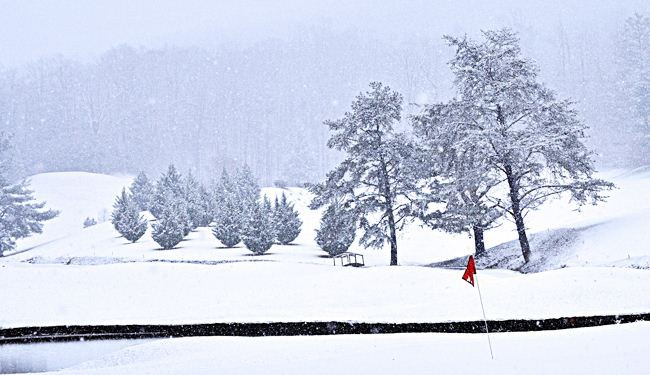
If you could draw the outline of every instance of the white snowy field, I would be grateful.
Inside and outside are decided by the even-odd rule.
[[[131,181],[127,178],[70,172],[39,175],[31,178],[37,197],[62,210],[61,216],[47,223],[43,234],[20,241],[17,253],[0,259],[0,320],[0,327],[65,324],[174,323],[249,321],[347,320],[354,321],[416,322],[460,320],[476,320],[481,318],[476,291],[460,279],[462,271],[427,267],[429,263],[472,253],[473,241],[465,235],[449,235],[412,225],[399,236],[400,267],[388,267],[388,249],[376,250],[352,249],[364,253],[369,267],[358,269],[335,267],[314,242],[314,230],[318,225],[319,213],[306,209],[311,196],[303,189],[284,190],[297,206],[304,222],[303,230],[295,245],[273,247],[265,256],[253,256],[242,246],[231,249],[223,249],[207,227],[191,233],[176,249],[164,251],[147,234],[135,244],[128,243],[116,233],[108,221],[82,230],[83,219],[87,216],[96,217],[110,210],[115,195]],[[650,273],[647,269],[650,256],[650,230],[650,173],[641,170],[605,173],[620,188],[611,192],[609,202],[577,212],[565,202],[554,200],[527,218],[531,233],[552,237],[558,231],[572,234],[571,242],[546,242],[563,250],[548,263],[558,269],[532,274],[501,270],[478,270],[488,319],[545,318],[578,315],[640,313],[650,311]],[[516,237],[511,223],[486,233],[488,247],[511,241]],[[276,195],[283,190],[267,187],[262,193]]]
[[[304,321],[423,322],[480,320],[482,316],[477,291],[461,279],[462,271],[409,266],[395,267],[374,267],[355,269],[309,264],[274,262],[242,262],[214,265],[151,263],[114,264],[97,266],[4,264],[0,266],[0,284],[9,286],[0,290],[0,327],[11,327],[77,324],[166,324],[228,322]],[[650,271],[616,268],[580,268],[576,267],[533,274],[521,274],[509,271],[478,271],[488,319],[547,318],[579,315],[641,313],[650,311]]]
[[[31,178],[37,197],[63,213],[46,225],[43,234],[19,241],[18,251],[0,260],[0,327],[88,324],[179,324],[183,323],[299,321],[428,322],[478,320],[482,317],[477,291],[461,279],[462,271],[428,267],[431,263],[472,253],[473,243],[467,236],[443,234],[413,224],[399,235],[399,267],[388,267],[389,249],[365,250],[356,245],[351,250],[364,253],[368,267],[355,269],[335,267],[314,242],[314,230],[318,225],[319,213],[306,209],[311,196],[303,189],[263,189],[263,193],[274,196],[283,191],[294,201],[305,224],[294,246],[274,246],[266,256],[253,256],[243,247],[223,249],[207,227],[195,231],[174,250],[162,251],[148,233],[134,245],[119,237],[108,221],[82,230],[84,217],[108,218],[114,197],[130,182],[129,178],[71,172],[38,175]],[[559,331],[492,334],[496,360],[491,360],[485,334],[403,334],[383,335],[245,338],[241,337],[206,337],[124,342],[66,344],[7,346],[0,353],[0,365],[73,374],[258,373],[454,373],[474,371],[485,373],[616,373],[637,374],[648,373],[646,354],[650,323],[641,323]],[[553,252],[544,272],[525,274],[504,270],[479,270],[478,274],[488,319],[536,319],[583,315],[642,313],[650,311],[650,230],[650,172],[641,170],[603,174],[618,185],[607,203],[577,212],[566,201],[553,201],[527,217],[534,251]],[[488,248],[516,239],[511,222],[485,234]]]
[[[110,348],[102,355],[95,355],[94,359],[64,369],[56,374],[212,374],[216,373],[239,374],[425,374],[462,374],[466,373],[501,374],[647,374],[650,367],[647,361],[647,344],[650,333],[650,323],[641,322],[631,324],[557,331],[522,333],[500,333],[490,335],[495,359],[491,359],[486,336],[482,334],[409,334],[338,336],[270,337],[256,338],[234,337],[206,337],[153,340],[124,347]],[[46,363],[47,352],[33,347],[33,357]],[[18,356],[23,348],[11,348]],[[10,358],[13,353],[7,352],[3,355]],[[85,344],[78,344],[83,351]]]

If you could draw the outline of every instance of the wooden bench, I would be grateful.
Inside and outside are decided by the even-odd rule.
[[[332,257],[333,261],[333,265],[336,266],[337,264],[337,259],[339,259],[341,266],[363,267],[365,264],[364,255],[350,252],[346,252]]]

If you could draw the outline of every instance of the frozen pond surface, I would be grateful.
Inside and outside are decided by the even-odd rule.
[[[99,340],[97,341],[81,341],[57,343],[13,344],[0,346],[0,374],[9,374],[54,371],[82,363],[89,360],[96,359],[111,352],[134,345],[141,344],[150,340]]]

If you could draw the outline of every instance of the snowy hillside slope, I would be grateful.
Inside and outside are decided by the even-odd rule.
[[[261,193],[273,199],[283,193],[295,204],[303,222],[302,232],[294,244],[287,246],[274,246],[267,256],[254,257],[241,245],[232,249],[224,249],[212,235],[209,228],[202,228],[192,233],[175,250],[161,251],[148,233],[134,245],[119,237],[108,221],[82,230],[83,219],[87,216],[107,215],[116,196],[122,187],[130,184],[130,178],[75,172],[38,174],[31,179],[38,199],[47,200],[49,206],[62,210],[61,216],[45,224],[44,233],[19,241],[18,251],[30,250],[4,258],[0,261],[29,261],[37,263],[101,264],[128,261],[156,260],[213,262],[262,260],[320,264],[332,264],[314,242],[315,229],[319,226],[320,212],[307,209],[312,196],[306,190],[298,188],[264,188]],[[534,257],[529,269],[535,271],[560,268],[566,266],[620,266],[647,268],[650,262],[650,233],[650,171],[642,170],[635,171],[609,171],[601,176],[616,183],[618,188],[610,193],[608,201],[597,206],[587,206],[578,211],[567,200],[553,200],[528,216],[527,221]],[[431,230],[414,223],[399,234],[399,263],[403,265],[426,265],[471,254],[473,250],[473,240],[464,234],[454,235]],[[493,257],[479,261],[479,265],[515,269],[521,265],[514,225],[504,220],[501,226],[486,232],[485,239],[490,252],[507,261],[492,262]],[[362,248],[356,243],[350,250],[364,254],[368,265],[387,265],[389,258],[388,248],[378,250]]]
[[[586,206],[577,211],[565,200],[555,200],[548,203],[539,210],[531,213],[527,219],[532,255],[530,263],[524,265],[516,233],[512,232],[509,241],[502,227],[486,233],[486,237],[493,239],[498,236],[505,242],[489,248],[485,255],[477,258],[477,267],[482,268],[500,268],[516,270],[524,272],[536,272],[574,266],[616,266],[646,269],[650,268],[650,172],[645,168],[632,171],[608,172],[604,177],[616,183],[617,189],[611,192],[607,202],[594,206]],[[466,263],[466,256],[448,261],[432,264],[432,266],[441,266],[464,267]],[[510,223],[505,223],[503,227],[515,227]]]
[[[113,176],[82,172],[59,172],[39,174],[28,178],[31,189],[35,191],[35,196],[38,200],[47,202],[47,207],[60,211],[59,216],[45,223],[42,233],[17,241],[17,250],[20,251],[36,247],[81,232],[84,219],[88,217],[94,218],[99,222],[110,219],[110,214],[115,197],[123,187],[130,185],[132,178],[125,176]]]
[[[75,195],[70,195],[67,202],[61,198],[64,194],[39,194],[38,199],[55,198],[52,206],[57,203],[70,209],[70,214],[61,216],[45,224],[44,233],[28,239],[37,245],[19,244],[17,254],[0,259],[0,261],[28,261],[32,263],[99,264],[154,260],[192,262],[220,262],[261,260],[268,261],[306,262],[331,265],[331,260],[323,257],[313,240],[315,230],[319,221],[319,212],[309,210],[307,207],[312,197],[305,189],[291,188],[287,189],[269,188],[262,189],[262,194],[272,199],[285,193],[300,212],[303,223],[302,231],[293,244],[285,246],[275,245],[264,257],[255,257],[240,243],[236,248],[224,248],[212,234],[210,228],[200,228],[193,232],[174,249],[161,251],[160,246],[151,239],[151,226],[143,237],[134,244],[119,236],[113,227],[110,220],[85,229],[80,224],[88,212],[112,206],[115,197],[124,185],[129,185],[130,180],[98,175],[86,175],[84,185],[88,190],[96,192],[96,199],[75,199]],[[39,189],[38,182],[43,183],[47,190],[51,176],[41,179],[35,179],[34,189]],[[60,226],[68,225],[67,231],[59,231]],[[69,176],[59,176],[54,180],[59,180]],[[60,232],[68,235],[60,236]],[[107,178],[111,184],[106,184]],[[144,215],[151,219],[151,215]]]

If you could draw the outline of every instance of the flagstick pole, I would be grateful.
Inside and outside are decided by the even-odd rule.
[[[488,328],[487,321],[481,294],[480,286],[477,275],[475,274],[474,276],[479,294],[480,301],[483,315],[484,318],[485,328],[487,336],[492,360],[494,360],[493,352]]]

